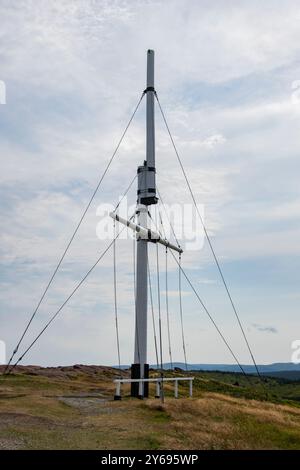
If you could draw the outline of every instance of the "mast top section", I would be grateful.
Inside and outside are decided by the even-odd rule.
[[[154,91],[154,50],[150,50],[150,48],[147,53],[147,87],[146,91]],[[150,89],[153,88],[153,90]]]
[[[155,204],[159,201],[156,196],[155,155],[155,122],[154,103],[155,99],[154,76],[154,51],[149,49],[147,52],[147,82],[145,92],[147,96],[146,99],[146,158],[143,165],[138,167],[138,203],[148,206]]]

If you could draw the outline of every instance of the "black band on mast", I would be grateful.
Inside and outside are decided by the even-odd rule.
[[[143,93],[146,93],[150,91],[156,93],[156,91],[154,87],[150,86],[148,86],[144,91]]]

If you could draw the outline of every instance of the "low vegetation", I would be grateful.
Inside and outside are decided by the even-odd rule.
[[[194,397],[188,399],[188,387],[185,383],[179,387],[179,399],[173,398],[173,386],[165,384],[166,398],[164,404],[153,398],[141,401],[129,398],[129,386],[124,385],[122,401],[113,401],[114,389],[113,379],[120,376],[119,371],[111,368],[91,366],[73,366],[56,368],[18,367],[14,374],[0,377],[0,449],[300,449],[300,382],[274,378],[265,378],[263,383],[254,376],[246,378],[239,374],[214,372],[195,372]],[[183,375],[182,370],[165,375]],[[150,394],[154,398],[154,387],[150,388]],[[128,377],[128,370],[122,373]]]

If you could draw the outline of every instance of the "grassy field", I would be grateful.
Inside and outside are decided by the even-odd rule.
[[[18,368],[14,375],[0,376],[0,449],[300,449],[300,382],[292,382],[271,378],[261,384],[256,377],[245,378],[239,374],[211,372],[198,372],[194,374],[194,398],[188,398],[188,385],[179,386],[180,398],[174,400],[172,385],[165,386],[166,398],[164,405],[153,398],[141,401],[129,398],[129,387],[124,386],[123,401],[113,401],[114,390],[113,379],[119,377],[119,371],[110,368],[91,366],[75,366],[71,367],[45,369],[34,367]],[[169,372],[165,375],[177,375]],[[154,397],[154,388],[150,393]]]

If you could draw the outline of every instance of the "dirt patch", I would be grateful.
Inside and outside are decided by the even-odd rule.
[[[9,426],[15,426],[16,424],[21,425],[40,425],[49,427],[54,424],[50,419],[43,417],[38,417],[23,413],[0,413],[0,429],[5,429]]]
[[[57,399],[63,403],[69,406],[80,410],[81,413],[89,415],[93,415],[110,414],[122,411],[121,410],[112,406],[113,401],[101,397],[91,396],[62,396]]]
[[[0,438],[0,450],[18,450],[23,448],[24,446],[24,442],[19,438]]]

